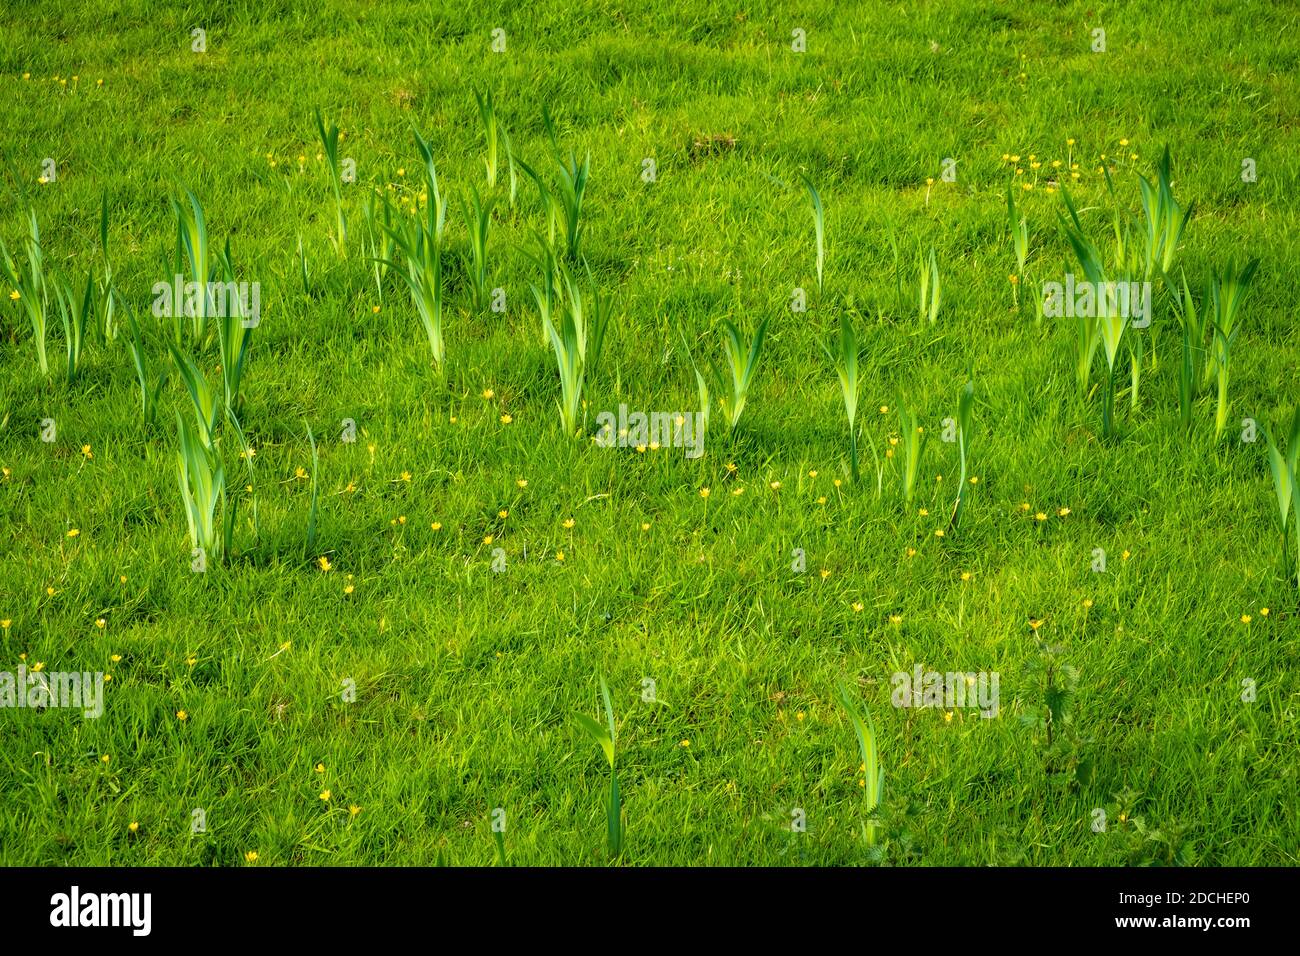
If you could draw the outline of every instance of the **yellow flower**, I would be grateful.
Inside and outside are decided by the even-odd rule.
[[[491,545],[494,539],[494,535],[486,535],[483,539],[483,545]]]
[[[1085,609],[1090,608],[1094,605],[1092,599],[1084,599],[1082,603]]]
[[[110,755],[105,754],[101,756],[101,762],[105,764],[109,763],[111,759]]]
[[[825,505],[828,499],[824,496],[819,496],[817,500],[817,504],[821,505]],[[738,493],[744,490],[742,489],[738,489],[737,492]]]
[[[1270,615],[1270,610],[1268,607],[1264,607],[1260,609],[1259,613],[1261,617],[1266,617]]]
[[[46,592],[48,597],[53,597],[57,593],[55,588],[51,586],[47,586]]]
[[[326,768],[323,762],[319,762],[315,765],[314,770],[319,774],[323,774]]]
[[[332,566],[327,556],[323,555],[318,558],[317,562],[321,571],[326,572],[332,571]]]
[[[973,476],[969,478],[969,483],[972,485],[978,484],[979,480],[978,476]]]
[[[833,485],[837,488],[841,487],[842,483],[841,479],[837,478],[833,480]]]
[[[1035,519],[1041,522],[1047,520],[1047,515],[1043,512],[1040,511],[1035,514]]]
[[[410,482],[412,477],[410,471],[403,471],[399,477],[401,481],[406,482]]]
[[[972,576],[971,572],[962,572],[961,577],[960,575],[962,581],[969,581]]]
[[[38,662],[40,661],[34,663],[31,669],[34,672],[41,672],[44,668],[44,662]]]
[[[20,293],[16,290],[12,290],[10,294],[10,299],[16,301],[20,299],[21,297]]]
[[[405,515],[398,515],[397,521],[399,525],[405,525],[407,520]]]
[[[864,610],[864,606],[862,602],[854,602],[851,606],[853,611],[856,613],[860,613]]]
[[[889,412],[889,405],[881,405],[879,408],[879,413],[883,415]]]
[[[642,532],[650,530],[650,522],[643,522],[641,525]]]
[[[683,748],[690,748],[690,740],[684,739],[680,742],[679,746]]]
[[[498,518],[504,519],[508,517],[508,509],[501,509],[498,513]]]
[[[1058,509],[1058,516],[1064,517],[1070,515],[1071,511],[1069,507],[1062,507]]]
[[[778,480],[770,482],[770,488],[773,490],[779,490],[781,487],[781,481]]]
[[[525,479],[521,478],[516,481],[517,486],[521,489],[525,488],[529,482]]]
[[[81,452],[85,458],[89,459],[93,459],[93,454],[91,449],[91,445],[87,444],[82,446]]]
[[[298,479],[302,480],[308,477],[307,473],[301,465],[295,468],[294,476]]]
[[[349,805],[349,812],[350,816],[355,817],[361,812],[362,808],[356,805]]]
[[[503,424],[508,424],[512,423],[513,419],[511,415],[507,413],[500,416],[500,422]]]
[[[71,538],[77,537],[80,533],[79,529],[74,529],[69,530],[66,534],[66,537]]]
[[[1019,509],[1023,512],[1029,511],[1031,506],[1028,502],[1022,502]]]
[[[197,658],[193,656],[188,656],[185,660],[185,664],[190,667],[195,666],[197,662]]]
[[[133,821],[128,824],[128,830],[133,833],[138,832],[139,828],[139,824],[137,821]]]
[[[246,862],[251,863],[257,861],[258,857],[258,852],[251,850],[246,852],[245,857]]]
[[[120,654],[114,654],[110,656],[110,660],[114,663],[121,662],[122,658]]]
[[[11,627],[12,621],[11,619],[2,619],[0,622],[0,629],[7,630]]]
[[[817,470],[811,470],[808,474],[809,478],[814,479],[818,476]]]
[[[1041,619],[1031,618],[1029,621],[1029,625],[1032,630],[1036,631],[1039,629],[1043,622]]]
[[[821,578],[824,579],[828,578],[831,574],[831,571],[828,569],[821,569],[820,574]]]
[[[743,494],[746,489],[742,486],[738,486],[732,490],[732,496],[739,496]]]
[[[1075,139],[1071,138],[1068,138],[1066,142],[1067,142],[1067,146],[1073,146],[1075,143]]]
[[[945,722],[950,722],[953,718],[953,711],[945,711],[944,718]]]
[[[902,620],[901,614],[893,614],[889,616],[889,622],[894,625],[900,625]]]
[[[354,584],[349,583],[345,585],[343,590],[345,595],[351,595],[354,591]]]
[[[918,551],[914,548],[910,547],[907,548],[905,553],[908,558],[914,557]]]
[[[710,494],[710,488],[706,487],[702,487],[699,491],[700,497],[704,498],[708,498]]]
[[[1124,550],[1121,555],[1122,560],[1127,561],[1130,556],[1130,551]]]
[[[945,534],[944,529],[940,528],[935,530],[935,536],[942,538]]]
[[[1249,624],[1252,619],[1250,615],[1242,614],[1240,619],[1242,624]]]
[[[1119,145],[1122,147],[1126,147],[1129,145],[1129,141],[1126,137],[1119,140]]]
[[[575,519],[570,517],[565,519],[562,523],[562,526],[566,529],[572,529],[575,525]]]
[[[441,530],[442,526],[441,522],[436,521],[431,523],[431,528],[433,531],[437,531]]]
[[[321,801],[328,802],[331,798],[332,794],[330,790],[326,789],[319,794],[319,798]]]
[[[372,306],[372,312],[377,315],[381,310],[381,306],[377,305]]]
[[[104,629],[106,625],[106,619],[101,617],[95,621],[95,626],[100,629]]]
[[[929,511],[925,508],[921,508],[917,510],[919,516],[929,516]]]
[[[557,551],[556,554],[556,561],[561,563],[565,560],[565,556],[563,551]]]
[[[188,718],[188,714],[186,710],[182,709],[176,712],[176,716],[178,720],[182,721],[186,721]]]
[[[729,462],[726,466],[726,470],[730,473],[735,473],[737,470],[737,466],[733,463]]]
[[[486,400],[491,400],[495,394],[493,389],[489,388],[482,391],[482,398]]]

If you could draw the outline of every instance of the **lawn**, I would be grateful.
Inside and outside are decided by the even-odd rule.
[[[0,234],[19,279],[0,274],[0,857],[4,865],[1294,865],[1300,861],[1297,544],[1285,449],[1300,394],[1300,216],[1300,11],[1282,4],[894,4],[615,5],[231,2],[68,2],[0,15]],[[1157,195],[1167,146],[1172,195],[1187,217],[1153,276],[1149,328],[1134,322],[1079,361],[1080,320],[1043,315],[1041,285],[1088,271],[1070,237],[1094,244],[1111,280],[1142,269],[1142,175]],[[174,310],[155,284],[228,267],[259,294],[257,323]],[[6,705],[4,676],[39,667],[101,680],[103,713]],[[598,428],[625,408],[701,424],[701,381],[708,390],[702,450]],[[916,670],[997,679],[997,707],[898,697]],[[1257,258],[1234,322],[1214,308],[1245,268]],[[741,380],[758,329],[765,331],[744,395],[733,394],[732,332]],[[38,223],[45,282],[30,281],[30,214]],[[201,499],[219,464],[226,491],[209,516]],[[45,311],[45,374],[29,308]]]

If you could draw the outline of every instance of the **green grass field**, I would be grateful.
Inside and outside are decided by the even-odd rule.
[[[4,90],[0,235],[21,271],[34,210],[46,269],[68,282],[71,314],[90,273],[94,301],[107,286],[99,226],[105,198],[117,336],[89,331],[73,378],[56,293],[0,277],[0,671],[104,672],[103,715],[0,706],[0,862],[9,865],[416,865],[698,865],[1294,865],[1299,861],[1296,517],[1282,537],[1264,429],[1281,445],[1300,397],[1299,296],[1300,11],[1288,4],[931,4],[650,6],[380,3],[163,3],[74,1],[0,15],[0,85]],[[1206,276],[1259,258],[1232,340],[1226,429],[1216,438],[1217,374],[1205,377],[1181,419],[1181,320],[1156,275],[1150,329],[1128,329],[1116,357],[1113,436],[1103,435],[1105,347],[1079,392],[1075,320],[1040,316],[1037,285],[1083,271],[1066,236],[1065,188],[1110,268],[1114,211],[1143,222],[1137,173],[1151,181],[1168,145],[1176,202],[1192,209],[1169,272],[1207,312]],[[543,110],[565,158],[591,156],[578,265],[560,227],[549,240],[592,310],[595,288],[611,309],[603,348],[591,344],[575,437],[561,426],[562,377],[532,294],[549,220],[525,164],[555,191],[560,180]],[[154,283],[171,279],[186,188],[203,204],[213,278],[227,241],[237,279],[260,284],[261,309],[230,416],[221,407],[225,334],[154,316]],[[699,411],[695,364],[723,363],[724,320],[767,337],[735,432],[715,382],[704,449],[603,447],[593,439],[599,411]],[[363,205],[378,194],[414,236],[433,202],[412,128],[428,141],[448,215],[442,239],[442,365],[395,265],[376,283]],[[232,544],[196,574],[178,466],[179,426],[226,475]],[[895,673],[997,673],[999,710],[891,705]],[[843,319],[859,337],[858,481],[832,351]],[[204,445],[171,348],[190,358],[218,394],[211,450]],[[477,300],[468,209],[472,190],[492,201],[482,291],[503,290],[504,313]],[[609,762],[589,732],[605,726],[602,674],[614,714],[622,848],[609,852]],[[515,199],[503,140],[489,187],[476,92],[491,92],[514,159]],[[874,802],[840,684],[873,724],[884,788]],[[330,163],[313,118],[318,108],[357,175],[339,187],[347,233],[340,252]],[[153,423],[144,422],[127,316],[137,321],[148,382],[167,371]],[[963,464],[951,432],[966,381],[973,383],[961,521],[950,521]],[[933,249],[943,292],[934,322],[919,314],[919,264]],[[900,491],[910,437],[899,403],[926,432],[911,502]],[[41,374],[27,306],[45,298],[49,374]],[[824,284],[819,290],[813,208],[803,174],[825,205]],[[1028,238],[1024,269],[1016,263],[1007,208],[1009,183]]]

